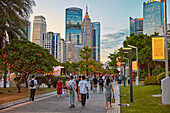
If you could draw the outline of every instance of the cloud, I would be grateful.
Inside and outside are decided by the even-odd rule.
[[[116,28],[112,27],[102,27],[102,30],[114,30]]]
[[[106,34],[103,35],[101,42],[101,56],[104,61],[106,61],[107,57],[109,54],[109,53],[113,53],[114,51],[115,50],[120,48],[121,46],[122,48],[122,44],[125,39],[125,37],[129,35],[129,33],[128,29],[122,29],[124,30],[120,30],[114,33]]]

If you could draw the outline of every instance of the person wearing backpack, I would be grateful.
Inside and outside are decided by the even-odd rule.
[[[74,108],[75,106],[75,93],[76,83],[73,79],[73,77],[72,75],[68,83],[69,95],[69,108]]]
[[[99,81],[98,79],[99,85],[99,91],[100,93],[103,92],[104,80],[103,80],[101,75]]]
[[[33,101],[34,101],[34,98],[36,90],[37,84],[37,80],[35,80],[35,75],[32,75],[32,78],[29,82],[30,95],[30,99],[28,100]]]
[[[97,92],[97,85],[98,81],[96,77],[96,74],[93,79],[93,92]]]
[[[81,101],[81,96],[82,95],[78,94],[78,87],[80,80],[81,82],[81,77],[80,75],[77,81],[76,79],[76,84],[77,88],[76,86],[77,97],[78,101]]]

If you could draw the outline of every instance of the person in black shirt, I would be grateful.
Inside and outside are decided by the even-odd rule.
[[[78,94],[78,87],[80,80],[81,82],[81,77],[80,75],[77,81],[76,79],[76,83],[77,87],[76,86],[77,97],[78,101],[81,101],[81,96],[82,95]]]
[[[93,92],[96,92],[97,90],[97,85],[98,81],[96,77],[96,74],[93,79]]]
[[[104,80],[103,80],[101,75],[99,81],[98,79],[99,85],[99,91],[100,93],[103,92]]]

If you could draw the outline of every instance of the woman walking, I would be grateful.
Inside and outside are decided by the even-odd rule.
[[[65,83],[65,87],[67,95],[68,98],[69,95],[68,90],[68,86],[69,78],[67,78],[67,81]]]
[[[110,102],[110,109],[111,107],[111,100],[112,94],[113,92],[113,96],[114,94],[112,84],[111,85],[110,79],[111,78],[107,77],[105,86],[106,90],[105,97],[106,95],[106,110],[108,110],[108,102]],[[112,90],[112,93],[111,92]]]
[[[61,79],[60,77],[57,83],[57,91],[58,97],[61,97],[62,93],[62,88],[63,82],[62,84]]]

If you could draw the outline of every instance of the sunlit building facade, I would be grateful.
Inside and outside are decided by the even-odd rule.
[[[130,33],[135,33],[136,35],[142,33],[143,33],[143,18],[138,18],[132,19],[134,18],[130,17]]]
[[[100,62],[100,22],[93,22],[93,28],[94,26],[93,33],[93,59],[94,59],[98,62]]]
[[[44,47],[44,48],[49,50],[50,54],[52,54],[52,42],[53,36],[53,32],[48,32],[44,35],[43,36],[42,43],[42,47]]]
[[[90,18],[89,17],[88,12],[86,7],[86,14],[83,20],[82,25],[82,33],[83,45],[84,47],[87,46],[90,48],[94,47],[93,46],[93,25]]]
[[[156,32],[160,34],[158,35],[162,35],[163,33],[163,28],[164,24],[163,19],[164,21],[163,12],[163,2],[158,2],[160,1],[151,0],[153,1],[148,1],[143,3],[143,33],[146,34],[151,35],[155,33]]]
[[[41,16],[35,16],[34,18],[33,25],[33,29],[32,42],[33,42],[42,46],[42,43],[43,35],[47,34],[46,33],[46,28],[47,24],[46,26],[46,21],[45,17]]]
[[[82,43],[82,33],[81,35],[82,31],[81,33],[82,18],[82,9],[73,7],[69,8],[67,8],[66,11],[66,23],[65,21],[66,27],[66,35],[65,40],[67,41],[71,41],[73,42],[77,45],[81,45]]]

